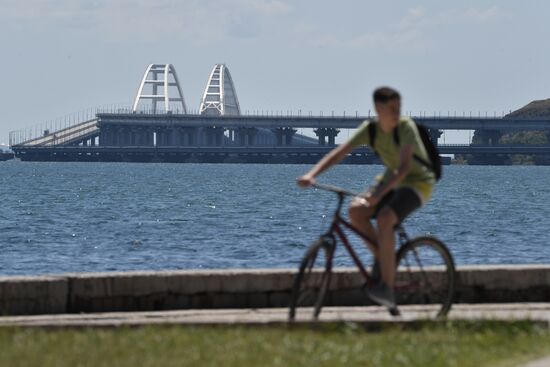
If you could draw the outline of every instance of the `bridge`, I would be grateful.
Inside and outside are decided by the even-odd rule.
[[[131,107],[118,107],[114,109],[99,109],[64,124],[52,123],[10,133],[10,145],[17,157],[26,160],[117,160],[160,161],[169,160],[165,154],[172,155],[172,161],[185,161],[207,157],[242,157],[248,157],[255,162],[257,156],[266,157],[265,161],[281,161],[285,157],[297,157],[305,162],[324,154],[336,144],[336,138],[342,129],[354,129],[371,116],[361,116],[357,113],[338,116],[287,111],[242,114],[232,77],[226,65],[216,63],[210,74],[197,112],[190,112],[185,102],[180,84],[174,67],[169,64],[152,64],[147,67]],[[436,142],[445,130],[475,130],[480,145],[439,145],[442,154],[463,154],[499,157],[515,154],[550,156],[550,145],[535,146],[525,145],[498,145],[499,139],[503,133],[528,130],[543,131],[550,137],[550,118],[516,118],[481,116],[411,116],[416,121],[428,127],[432,140]],[[374,159],[368,150],[359,150],[357,154],[369,162]],[[317,137],[299,134],[298,129],[310,129]]]

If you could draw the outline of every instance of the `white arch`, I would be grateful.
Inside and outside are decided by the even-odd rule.
[[[151,101],[151,112],[158,113],[158,108],[157,104],[163,101],[163,112],[173,112],[173,101],[179,110],[180,106],[183,114],[187,113],[187,110],[180,84],[175,68],[172,64],[151,64],[147,67],[137,92],[133,105],[133,112],[138,111],[140,102],[147,101]],[[170,96],[170,87],[176,87],[176,96]],[[149,84],[151,87],[151,92],[147,93],[145,89]],[[170,80],[171,75],[172,81]]]
[[[213,115],[217,115],[221,116],[226,115],[240,115],[240,108],[234,84],[229,71],[225,64],[215,64],[211,72],[202,97],[199,110],[200,114]]]

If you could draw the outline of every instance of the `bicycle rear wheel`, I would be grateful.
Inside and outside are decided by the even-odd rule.
[[[411,306],[400,307],[401,314],[413,313],[417,316],[433,318],[446,316],[451,308],[454,296],[456,276],[454,262],[451,254],[445,245],[436,238],[428,236],[413,238],[400,248],[396,256],[397,268],[395,287],[396,302],[399,306],[406,305],[423,305],[419,307]]]
[[[306,317],[310,312],[315,320],[317,319],[321,311],[330,282],[332,266],[332,256],[335,246],[335,241],[333,237],[327,236],[322,236],[309,247],[300,265],[299,271],[294,279],[289,308],[289,321],[293,321],[298,315]]]

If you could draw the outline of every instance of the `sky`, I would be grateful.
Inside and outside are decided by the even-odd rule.
[[[550,29],[547,17],[550,12],[550,2],[544,1],[381,1],[359,0],[322,1],[252,0],[24,0],[0,0],[0,63],[3,85],[0,89],[0,143],[7,143],[9,131],[20,129],[94,107],[115,104],[131,105],[146,67],[151,63],[173,64],[178,74],[188,108],[197,109],[210,72],[215,63],[225,63],[231,72],[242,110],[331,112],[367,114],[372,109],[371,92],[379,85],[390,85],[402,92],[404,113],[499,114],[519,108],[533,100],[550,98]],[[465,135],[449,131],[447,143],[459,142]]]

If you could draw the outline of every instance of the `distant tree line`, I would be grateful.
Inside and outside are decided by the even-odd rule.
[[[543,131],[522,131],[518,132],[505,134],[499,139],[499,144],[513,144],[536,145],[541,145],[548,144],[549,142],[547,133]]]

